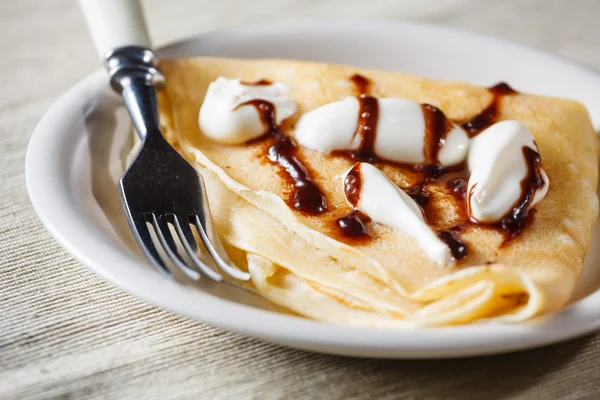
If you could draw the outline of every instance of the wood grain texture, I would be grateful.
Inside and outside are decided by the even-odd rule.
[[[187,399],[250,399],[311,398],[348,399],[441,398],[445,399],[513,398],[594,399],[600,397],[600,336],[596,335],[547,348],[499,356],[460,360],[430,361],[380,361],[328,356],[283,348],[200,324],[148,305],[102,281],[65,253],[41,227],[30,205],[24,183],[24,155],[29,138],[40,117],[62,92],[100,66],[74,0],[0,1],[0,201],[0,399]],[[248,2],[241,0],[146,0],[151,37],[158,45],[207,31],[240,26],[275,18],[354,18],[409,19],[469,29],[533,45],[600,68],[600,26],[597,22],[600,6],[597,0],[442,0],[436,1],[394,0],[277,0]]]

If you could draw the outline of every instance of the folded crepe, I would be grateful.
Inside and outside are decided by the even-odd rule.
[[[398,73],[319,63],[277,60],[242,60],[202,57],[189,59],[161,61],[160,68],[166,78],[166,85],[159,93],[160,122],[165,136],[205,177],[210,204],[218,231],[226,245],[241,251],[240,268],[250,271],[255,289],[264,297],[301,315],[323,321],[350,325],[400,328],[428,325],[445,325],[484,321],[518,322],[559,308],[567,303],[580,276],[598,211],[596,188],[598,175],[597,142],[586,108],[574,101],[520,94],[496,98],[488,89],[455,82],[439,81]],[[354,163],[346,157],[334,157],[298,146],[297,154],[326,198],[328,210],[315,216],[290,207],[290,184],[281,173],[281,168],[265,158],[268,141],[259,140],[237,145],[220,144],[207,137],[199,128],[198,115],[209,85],[219,77],[238,78],[245,82],[268,81],[286,83],[297,106],[297,112],[280,126],[281,131],[293,138],[295,124],[301,115],[320,106],[358,93],[349,77],[357,74],[370,80],[369,94],[379,97],[397,97],[437,106],[451,121],[467,121],[495,103],[495,120],[518,120],[532,132],[543,160],[543,167],[551,183],[547,195],[535,208],[535,214],[522,232],[508,243],[498,230],[475,225],[460,234],[469,250],[468,257],[442,267],[428,257],[410,235],[381,224],[371,223],[372,240],[353,240],[343,237],[334,229],[336,220],[351,211],[339,179]],[[436,214],[435,229],[454,226],[465,218],[455,197],[448,194],[441,183],[432,182],[427,188]],[[384,162],[379,167],[398,187],[407,188],[414,184],[416,171]]]

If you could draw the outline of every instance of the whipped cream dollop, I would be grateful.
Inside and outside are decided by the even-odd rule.
[[[425,113],[422,105],[416,102],[400,98],[377,98],[377,117],[374,126],[367,128],[376,131],[372,150],[377,157],[390,161],[418,164],[427,162],[427,152],[428,140],[426,136],[428,127]],[[351,151],[360,149],[362,138],[358,133],[361,114],[361,99],[354,97],[347,97],[341,100],[324,105],[304,114],[297,123],[295,130],[296,139],[302,146],[324,153],[330,153],[334,151]],[[467,154],[469,138],[462,128],[450,122],[441,114],[450,129],[446,132],[437,157],[441,164],[447,166],[458,164],[464,160]]]
[[[498,122],[488,128],[472,139],[467,162],[471,175],[468,182],[467,192],[468,208],[470,217],[480,222],[489,223],[498,222],[516,207],[521,205],[526,206],[530,209],[544,198],[548,190],[549,182],[547,175],[539,163],[528,161],[526,147],[536,153],[529,152],[539,159],[538,150],[531,132],[520,122],[512,120]],[[532,178],[535,173],[542,180],[541,185],[532,188],[526,180]],[[533,190],[532,199],[523,205],[524,195],[529,195],[523,190]]]
[[[428,256],[440,265],[444,265],[452,260],[451,250],[437,235],[427,223],[422,210],[416,202],[394,183],[378,168],[368,163],[359,162],[355,164],[344,176],[344,189],[348,203],[373,221],[400,230],[413,237]]]
[[[199,113],[199,126],[204,135],[219,143],[228,144],[240,144],[258,137],[266,133],[268,128],[254,104],[244,104],[256,100],[263,100],[272,104],[275,111],[275,117],[277,126],[296,112],[296,102],[285,94],[289,91],[288,85],[278,82],[267,84],[246,84],[237,79],[230,79],[221,76],[209,85],[205,98]]]

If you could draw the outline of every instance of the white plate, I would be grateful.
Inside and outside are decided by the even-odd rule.
[[[285,314],[259,297],[230,286],[204,283],[198,287],[185,286],[166,279],[147,265],[144,260],[128,248],[129,233],[122,231],[114,220],[123,220],[114,187],[122,166],[114,163],[116,143],[128,137],[129,122],[119,100],[108,92],[106,78],[101,71],[79,83],[59,99],[43,118],[34,132],[27,154],[26,177],[31,200],[44,225],[69,252],[95,272],[121,288],[161,307],[207,323],[284,345],[322,352],[359,356],[398,358],[419,358],[482,355],[540,346],[574,337],[597,329],[600,325],[600,275],[597,271],[600,250],[597,239],[586,263],[584,277],[575,294],[577,301],[562,311],[519,325],[480,325],[401,331],[367,329],[329,325]],[[600,125],[600,77],[596,72],[540,51],[498,40],[453,30],[409,23],[369,22],[309,22],[305,21],[216,33],[172,45],[160,51],[163,56],[178,57],[197,55],[286,58],[323,61],[410,72],[431,77],[457,79],[487,86],[503,79],[519,90],[574,98],[587,104],[597,129]]]

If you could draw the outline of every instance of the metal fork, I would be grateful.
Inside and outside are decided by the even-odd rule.
[[[168,260],[192,279],[199,279],[201,274],[219,282],[223,277],[210,266],[215,264],[225,273],[236,279],[249,280],[249,274],[238,269],[231,261],[223,247],[215,228],[210,211],[203,179],[191,165],[165,140],[160,130],[157,114],[157,104],[154,86],[163,82],[164,78],[157,68],[157,58],[149,49],[137,46],[125,46],[112,51],[106,58],[105,65],[110,75],[110,82],[113,89],[121,94],[142,143],[138,154],[120,181],[119,188],[122,203],[130,226],[141,249],[154,266],[167,275],[172,275],[159,251],[160,247]],[[192,230],[192,225],[196,229],[206,251],[200,251]],[[149,225],[153,229],[158,241],[154,242]],[[182,246],[177,247],[177,238]]]

